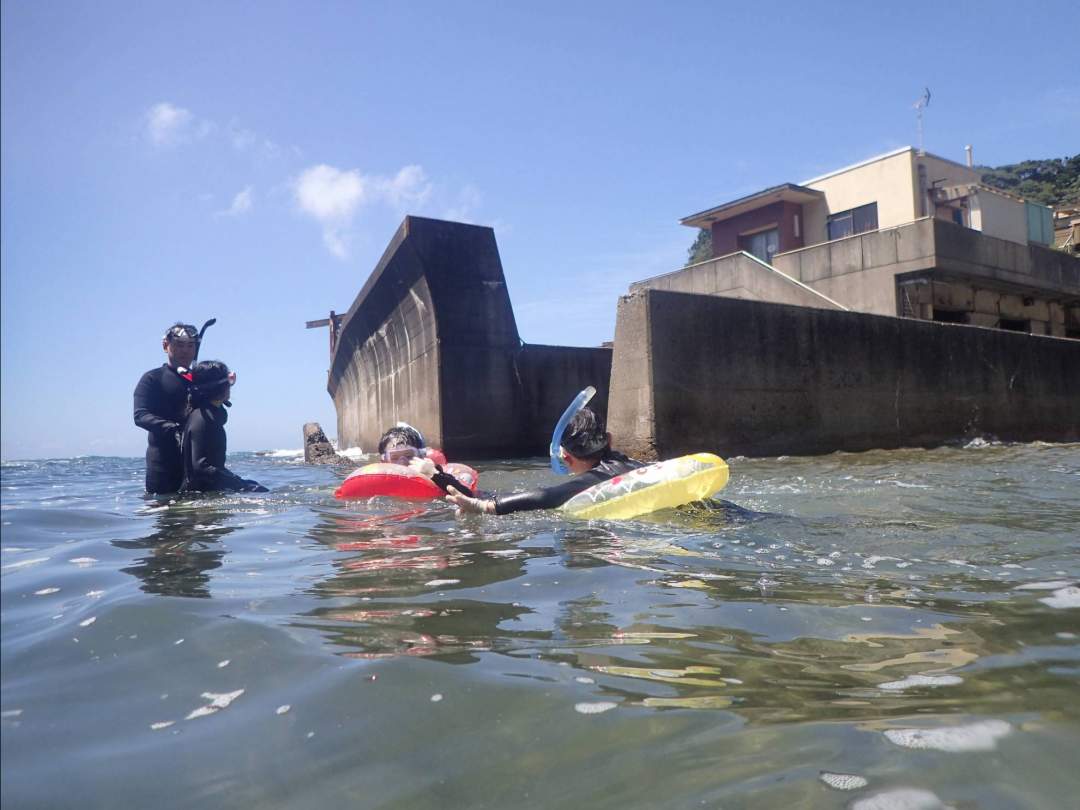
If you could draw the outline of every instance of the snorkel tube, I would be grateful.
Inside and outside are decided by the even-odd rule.
[[[592,386],[588,386],[579,393],[563,413],[554,430],[549,450],[552,470],[559,475],[568,475],[569,471],[563,463],[561,457],[561,438],[566,428],[575,415],[584,408],[596,393],[596,389]]]
[[[203,336],[205,332],[208,328],[216,323],[216,318],[211,318],[204,323],[199,331],[196,346],[193,363],[197,362]]]

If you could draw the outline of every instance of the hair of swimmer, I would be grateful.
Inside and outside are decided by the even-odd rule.
[[[402,447],[413,447],[419,450],[425,446],[419,433],[413,428],[406,426],[395,426],[384,433],[378,442],[378,451],[380,455],[391,449]]]
[[[191,368],[191,384],[189,388],[189,397],[193,405],[200,406],[219,400],[228,400],[230,390],[229,369],[225,363],[217,360],[210,360],[197,363]]]
[[[560,441],[561,446],[569,453],[577,458],[587,461],[598,461],[609,448],[609,437],[606,430],[606,423],[591,408],[583,407],[571,420],[564,431]]]

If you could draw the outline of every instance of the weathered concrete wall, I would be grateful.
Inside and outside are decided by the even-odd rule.
[[[692,265],[675,272],[633,283],[630,287],[631,292],[641,289],[658,289],[699,294],[723,295],[727,297],[778,302],[810,307],[841,308],[836,303],[805,284],[744,252],[740,252]]]
[[[573,395],[590,383],[603,390],[606,399],[610,350],[523,346],[519,338],[493,231],[489,228],[407,216],[343,320],[332,360],[328,390],[335,402],[339,446],[374,450],[381,432],[398,421],[406,421],[420,429],[431,445],[442,447],[451,458],[505,457],[545,452],[552,425]],[[546,422],[547,436],[539,427]]]
[[[1080,441],[1080,342],[971,327],[645,289],[619,300],[608,423],[620,448],[645,458],[668,457],[701,449],[731,455],[817,454],[839,450],[931,446],[967,436],[990,434],[1006,440]]]

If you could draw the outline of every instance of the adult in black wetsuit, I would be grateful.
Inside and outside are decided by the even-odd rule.
[[[556,508],[590,487],[633,469],[643,466],[642,462],[627,457],[611,448],[611,434],[606,432],[604,423],[591,409],[584,407],[574,416],[565,430],[560,441],[566,465],[575,476],[565,483],[525,492],[506,495],[496,494],[489,498],[473,498],[452,490],[447,494],[447,500],[455,504],[460,511],[489,513],[503,515],[519,511]]]
[[[224,425],[229,417],[225,409],[235,377],[225,364],[217,360],[197,363],[191,370],[191,383],[189,393],[190,409],[184,428],[182,440],[183,479],[180,492],[233,491],[266,492],[267,488],[250,479],[243,479],[225,467],[227,443]]]
[[[162,347],[169,361],[162,366],[146,372],[140,379],[134,392],[134,423],[148,432],[145,485],[146,492],[156,494],[172,493],[179,490],[183,476],[183,468],[180,452],[180,438],[188,403],[188,381],[180,375],[179,369],[188,369],[196,357],[199,340],[198,332],[194,326],[177,323],[168,329],[163,338]]]

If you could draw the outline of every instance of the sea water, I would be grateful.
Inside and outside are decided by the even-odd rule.
[[[978,441],[963,447],[734,461],[724,500],[627,522],[577,522],[553,513],[460,517],[440,502],[336,501],[331,494],[345,472],[303,465],[294,453],[233,455],[229,466],[273,491],[170,502],[143,496],[141,460],[102,457],[4,463],[2,470],[2,786],[4,807],[512,808],[639,807],[1063,808],[1077,806],[1080,778],[1080,445],[1003,445]],[[553,482],[544,459],[478,463],[482,487],[514,490]]]

